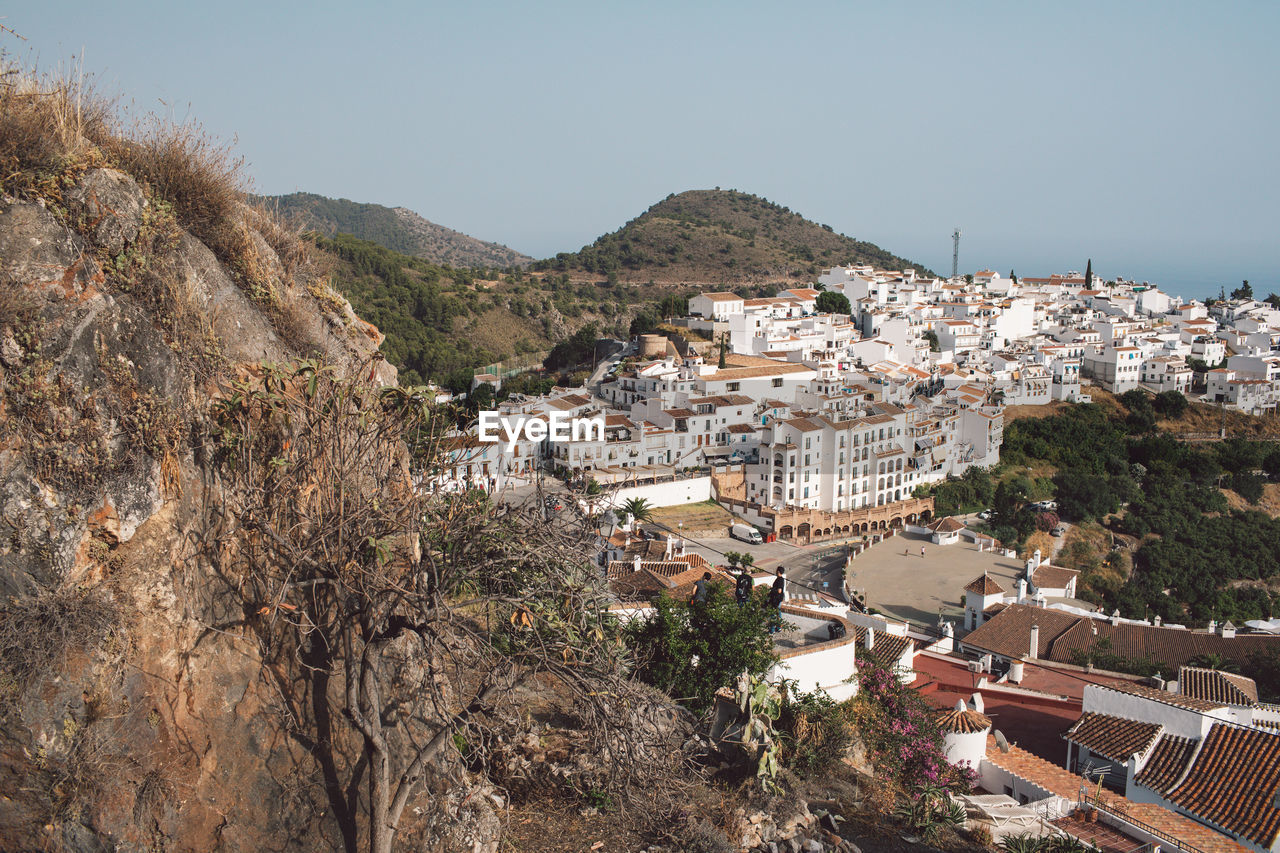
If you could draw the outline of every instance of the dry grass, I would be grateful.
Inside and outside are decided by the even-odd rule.
[[[111,162],[151,189],[158,196],[171,204],[179,225],[205,243],[225,262],[243,242],[237,233],[244,227],[239,211],[244,195],[243,159],[233,157],[230,147],[215,140],[198,124],[190,121],[175,123],[149,115],[128,128],[115,124],[94,140]]]
[[[116,607],[102,595],[77,589],[65,589],[9,601],[0,607],[0,693],[20,692],[33,681],[64,671],[69,657],[76,654],[92,655],[107,644],[112,635],[120,630],[120,615]]]
[[[266,210],[252,210],[245,205],[246,180],[242,160],[233,154],[231,145],[217,140],[194,121],[177,122],[151,115],[129,120],[122,119],[115,101],[98,93],[81,75],[42,74],[0,58],[0,120],[0,189],[7,193],[59,203],[62,191],[83,169],[106,165],[128,173],[154,198],[169,205],[178,225],[206,244],[228,266],[253,263],[253,257],[243,258],[251,231],[260,232],[288,272],[300,269],[306,262],[306,251],[295,234]]]
[[[25,195],[35,193],[60,196],[60,173],[78,163],[90,163],[100,156],[96,141],[110,136],[114,125],[114,103],[98,94],[79,75],[64,77],[37,74],[6,63],[0,70],[0,190],[8,194]]]

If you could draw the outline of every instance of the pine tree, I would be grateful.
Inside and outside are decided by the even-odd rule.
[[[1093,277],[1091,262],[1091,257],[1087,262],[1085,277],[1085,289],[1091,289]]]

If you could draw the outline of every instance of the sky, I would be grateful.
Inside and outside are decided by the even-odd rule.
[[[960,268],[1033,276],[1082,269],[1091,258],[1095,275],[1153,281],[1179,296],[1203,297],[1248,280],[1260,296],[1280,287],[1280,67],[1273,50],[1280,33],[1280,3],[1265,2],[787,2],[375,2],[78,3],[35,0],[0,10],[0,22],[27,39],[2,38],[9,55],[48,70],[79,61],[100,90],[120,97],[123,108],[200,122],[209,133],[234,145],[256,192],[270,194],[304,191],[413,209],[431,221],[540,257],[579,249],[673,192],[719,186],[753,193],[945,274],[951,270],[952,231],[961,228]]]

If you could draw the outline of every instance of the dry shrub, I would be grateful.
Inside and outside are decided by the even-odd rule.
[[[316,307],[295,296],[284,300],[272,314],[273,327],[287,345],[302,357],[309,357],[317,354],[318,350],[310,329],[316,318]]]
[[[304,271],[312,275],[323,274],[326,270],[316,269],[315,253],[310,250],[302,239],[298,228],[287,223],[277,210],[261,204],[252,204],[247,207],[246,222],[258,232],[275,253],[287,278],[294,279]]]
[[[32,682],[55,673],[65,666],[68,659],[75,654],[92,655],[105,648],[121,629],[120,613],[111,601],[98,593],[76,589],[66,589],[40,593],[32,597],[11,600],[0,606],[0,679],[9,690],[20,691]]]
[[[63,170],[78,163],[92,163],[96,156],[95,142],[112,134],[114,103],[97,94],[81,75],[64,76],[26,71],[0,58],[0,131],[0,191],[13,194],[43,194],[57,198],[60,193],[59,175]]]
[[[141,183],[147,184],[157,196],[171,204],[178,224],[206,244],[223,262],[230,262],[240,241],[235,231],[244,226],[238,213],[243,197],[243,160],[232,155],[230,146],[218,142],[193,121],[175,123],[152,116],[137,122],[129,132],[113,132],[98,141],[111,160]]]
[[[110,166],[128,173],[146,189],[155,204],[150,217],[154,239],[145,242],[147,255],[159,255],[173,246],[160,221],[171,212],[172,222],[204,243],[227,268],[247,295],[264,308],[278,309],[282,290],[291,289],[298,280],[319,281],[328,273],[323,260],[300,239],[299,233],[275,212],[246,204],[243,160],[234,156],[230,145],[219,142],[194,121],[176,122],[152,115],[124,123],[117,118],[116,102],[99,95],[80,75],[42,75],[0,58],[0,192],[60,202],[63,188],[74,183],[78,173],[90,167]],[[172,321],[171,337],[175,340],[194,340],[202,351],[209,351],[206,323],[177,321],[194,319],[180,295],[166,292],[166,281],[135,281],[146,274],[146,257],[119,270],[126,282],[156,291],[152,302],[166,310],[161,320]]]

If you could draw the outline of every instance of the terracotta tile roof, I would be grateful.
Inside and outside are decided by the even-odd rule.
[[[1230,705],[1251,706],[1259,702],[1256,684],[1253,679],[1242,676],[1210,669],[1194,667],[1181,667],[1178,676],[1179,692],[1187,696]]]
[[[1085,712],[1062,737],[1096,754],[1123,764],[1135,754],[1144,753],[1162,733],[1163,727],[1159,724],[1141,722],[1094,712]]]
[[[784,422],[785,424],[794,428],[802,432],[807,432],[816,431],[822,429],[821,425],[808,418],[800,418],[798,417]]]
[[[991,719],[976,711],[968,709],[960,710],[954,708],[941,710],[936,718],[939,729],[945,733],[971,733],[989,730],[992,725]]]
[[[884,632],[875,632],[872,653],[881,659],[892,663],[900,658],[910,648],[914,648],[910,637],[892,635]],[[866,629],[861,626],[853,626],[852,634],[858,645],[859,650],[865,651],[865,643]]]
[[[779,362],[772,366],[763,367],[726,368],[703,378],[709,381],[731,381],[804,372],[812,372],[813,369],[802,365]]]
[[[1021,659],[1029,653],[1030,628],[1034,624],[1039,626],[1039,642],[1036,657],[1049,658],[1048,652],[1053,641],[1085,618],[1061,611],[1018,604],[1013,604],[1001,610],[999,614],[990,618],[963,639],[962,644],[1013,659]]]
[[[982,576],[976,578],[963,588],[964,590],[984,595],[1002,594],[1006,592],[1000,585],[985,572]]]
[[[1020,657],[1026,654],[1030,627],[1034,623],[1040,626],[1040,644],[1039,657],[1061,663],[1071,663],[1073,650],[1086,651],[1104,640],[1109,641],[1113,654],[1133,659],[1148,658],[1172,671],[1199,655],[1214,653],[1243,665],[1256,652],[1280,651],[1280,635],[1244,634],[1228,639],[1217,634],[1173,628],[1128,624],[1113,625],[1108,621],[1027,605],[1012,605],[1004,610],[998,619],[989,620],[964,639],[965,644],[1008,657]]]
[[[1280,835],[1280,810],[1275,805],[1280,789],[1280,734],[1216,723],[1210,730],[1185,781],[1166,796],[1171,802],[1264,848],[1272,848]]]
[[[1078,571],[1043,563],[1032,572],[1032,582],[1037,588],[1056,589],[1065,589],[1072,579],[1079,575]]]
[[[1194,753],[1199,740],[1165,734],[1160,738],[1145,765],[1135,778],[1136,782],[1165,796],[1182,777]]]
[[[1213,711],[1225,707],[1223,703],[1209,701],[1168,691],[1133,683],[1123,682],[1097,686],[1101,689],[1108,689],[1133,695],[1153,701],[1188,710],[1203,712]]]
[[[1168,835],[1182,840],[1205,853],[1242,853],[1246,848],[1223,835],[1195,821],[1155,804],[1135,803],[1104,789],[1100,796],[1105,807],[1134,817]],[[1081,788],[1089,790],[1096,785],[1056,765],[1014,746],[1006,753],[1001,751],[996,744],[993,736],[988,736],[986,760],[1007,771],[1071,801],[1079,799]]]
[[[927,528],[935,532],[944,533],[948,533],[955,532],[966,529],[964,524],[953,517],[947,516],[928,525]]]

